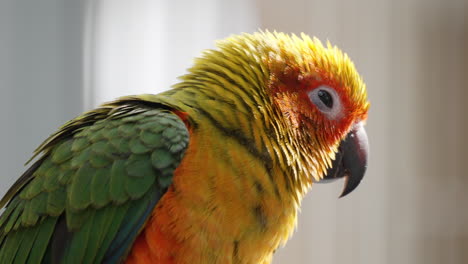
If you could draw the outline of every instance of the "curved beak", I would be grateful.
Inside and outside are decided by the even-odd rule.
[[[328,169],[324,178],[324,179],[319,182],[327,182],[327,181],[345,177],[345,186],[341,195],[340,198],[345,196],[354,190],[360,183],[364,176],[366,170],[369,150],[369,145],[367,135],[364,129],[362,122],[359,123],[355,124],[352,130],[348,134],[345,139],[341,142],[337,153],[335,159],[332,163],[332,167]]]

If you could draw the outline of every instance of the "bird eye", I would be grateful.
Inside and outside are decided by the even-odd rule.
[[[322,85],[309,92],[309,97],[312,103],[322,112],[327,115],[331,119],[337,118],[341,111],[341,104],[338,95],[334,89],[326,85]]]
[[[328,92],[324,90],[319,90],[317,93],[317,95],[323,104],[329,108],[332,108],[333,106],[333,101],[332,97],[329,92]]]

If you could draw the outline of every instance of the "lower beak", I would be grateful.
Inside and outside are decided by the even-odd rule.
[[[364,176],[366,170],[369,150],[369,145],[367,135],[361,121],[360,123],[355,124],[344,140],[340,143],[339,148],[334,161],[332,162],[332,166],[327,170],[323,180],[327,181],[345,177],[345,186],[340,198],[345,196],[354,190],[360,183]]]

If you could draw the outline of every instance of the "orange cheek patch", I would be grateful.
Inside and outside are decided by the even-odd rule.
[[[300,111],[299,106],[297,100],[298,97],[297,94],[287,94],[283,93],[285,94],[279,94],[276,101],[280,110],[286,118],[286,119],[290,121],[290,125],[295,128],[298,128],[300,124]]]

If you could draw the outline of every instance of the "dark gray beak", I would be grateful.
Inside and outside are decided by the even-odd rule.
[[[332,163],[332,167],[328,169],[324,178],[324,179],[319,182],[325,182],[345,177],[345,186],[340,198],[345,196],[354,190],[360,183],[364,176],[366,170],[369,150],[369,145],[367,135],[364,129],[362,122],[355,124],[344,140],[341,142],[335,159]]]

